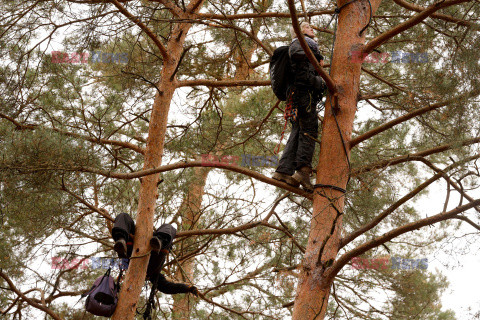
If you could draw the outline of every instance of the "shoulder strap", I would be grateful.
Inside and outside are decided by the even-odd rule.
[[[119,274],[117,278],[116,285],[117,290],[120,290],[120,281],[123,275],[123,270],[121,267],[120,270]]]

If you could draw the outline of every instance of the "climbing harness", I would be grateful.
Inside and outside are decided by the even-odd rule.
[[[141,315],[142,316],[144,320],[146,319],[150,320],[152,319],[151,312],[152,308],[155,309],[154,300],[155,294],[154,289],[154,285],[152,282],[152,287],[149,295],[144,306],[142,308],[138,307],[137,307],[135,311],[137,315]],[[146,282],[142,291],[145,290],[145,292],[147,292],[147,288],[148,286]]]
[[[155,309],[155,295],[157,291],[158,278],[157,274],[152,280],[151,278],[152,285],[151,290],[143,311],[136,310],[137,314],[142,315],[144,320],[152,320],[152,315],[151,317],[152,309]],[[176,255],[171,251],[168,252],[172,254],[173,258],[177,263],[181,271],[189,282],[192,283],[187,274],[183,269],[181,265],[178,261]]]
[[[155,309],[155,296],[157,291],[158,279],[159,275],[158,274],[154,276],[156,277],[151,278],[150,280],[152,284],[151,290],[145,305],[144,304],[144,309],[143,311],[136,309],[137,314],[142,316],[144,320],[152,320],[152,309]],[[147,287],[147,284],[144,285]]]

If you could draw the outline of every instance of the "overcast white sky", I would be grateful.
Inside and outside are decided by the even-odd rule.
[[[450,288],[442,295],[442,301],[444,309],[451,309],[455,311],[458,320],[465,320],[478,319],[472,317],[480,308],[480,294],[478,293],[480,288],[480,254],[479,256],[480,247],[474,240],[478,236],[478,231],[469,225],[465,224],[461,229],[455,231],[455,235],[460,237],[471,232],[472,236],[468,238],[460,238],[451,245],[458,247],[458,251],[462,251],[467,247],[470,252],[464,255],[460,254],[456,255],[452,255],[450,250],[440,251],[431,256],[427,256],[428,260],[428,270],[433,271],[437,269],[447,276],[450,283]],[[443,184],[437,186],[430,191],[430,196],[424,200],[419,204],[421,209],[425,214],[430,215],[441,212],[445,195]],[[61,50],[59,45],[62,38],[57,35],[54,41],[46,51],[48,53],[53,50]],[[469,193],[477,198],[480,197],[480,190],[476,193]],[[181,100],[174,102],[181,108],[183,108]],[[455,198],[452,198],[451,204],[455,204]],[[471,215],[475,213],[471,209],[468,213]],[[181,90],[184,92],[179,95],[184,96],[185,90]],[[173,107],[171,113],[176,113]],[[78,298],[70,301],[76,302]],[[285,136],[288,137],[288,131]]]

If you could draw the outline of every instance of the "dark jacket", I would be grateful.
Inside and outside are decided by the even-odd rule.
[[[322,78],[318,74],[306,55],[297,38],[295,38],[291,43],[289,49],[289,54],[293,71],[295,76],[294,78],[293,85],[298,88],[302,88],[315,91],[320,94],[322,93],[325,88],[325,84]],[[317,60],[318,61],[325,59],[320,53],[317,43],[311,38],[305,35],[305,39]]]
[[[168,281],[163,274],[159,273],[157,276],[157,289],[163,293],[168,294],[173,294],[186,293],[190,292],[190,286],[187,285],[182,283],[176,283]]]

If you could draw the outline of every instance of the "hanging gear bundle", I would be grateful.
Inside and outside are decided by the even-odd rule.
[[[293,98],[294,93],[293,89],[288,97],[285,110],[284,117],[286,123],[289,119],[294,122],[297,121],[298,111],[298,110],[293,104]]]
[[[150,320],[152,319],[151,314],[152,309],[155,309],[155,296],[157,289],[157,278],[153,279],[152,284],[152,286],[149,297],[146,304],[145,310],[143,313],[143,319],[146,320]]]
[[[283,131],[282,131],[280,140],[277,146],[274,151],[274,154],[278,154],[280,148],[281,142],[283,139],[284,135],[287,125],[289,119],[294,122],[297,121],[298,114],[298,110],[293,104],[293,99],[294,91],[292,90],[288,96],[284,113],[284,117],[285,121]]]

